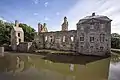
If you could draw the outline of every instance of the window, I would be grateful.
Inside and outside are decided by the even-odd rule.
[[[93,29],[94,29],[94,25],[92,24],[90,28]]]
[[[83,30],[84,30],[84,27],[82,25],[80,29]]]
[[[45,36],[45,41],[47,41],[47,36]]]
[[[63,36],[63,42],[65,42],[65,36]]]
[[[20,37],[20,33],[18,33],[18,37]]]
[[[50,42],[53,42],[52,36],[50,36]]]
[[[80,37],[80,41],[84,41],[84,37]]]
[[[104,42],[105,38],[105,34],[100,34],[100,42]]]
[[[52,40],[51,38],[50,42],[54,41]]]
[[[19,39],[19,42],[21,42],[21,39]]]
[[[103,47],[100,47],[100,51],[103,51]]]
[[[71,39],[72,43],[74,39],[72,35]]]
[[[101,29],[105,28],[104,27],[104,24],[101,24]]]
[[[90,37],[90,42],[94,42],[94,37]]]
[[[93,48],[93,46],[90,46],[90,48]]]

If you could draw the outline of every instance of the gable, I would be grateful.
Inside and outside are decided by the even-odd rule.
[[[17,32],[23,32],[23,29],[20,27],[13,27],[13,30]]]
[[[86,21],[82,23],[89,23],[87,24],[94,23],[101,23],[101,20],[95,19],[88,19],[90,20],[86,20]]]

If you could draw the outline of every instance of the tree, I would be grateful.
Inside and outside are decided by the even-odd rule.
[[[120,35],[116,33],[112,33],[111,36],[111,46],[112,48],[116,48],[119,49],[120,47]]]
[[[20,27],[23,29],[24,33],[24,40],[25,42],[29,42],[33,40],[35,35],[35,30],[31,27],[26,24],[24,24],[20,23],[19,26]]]
[[[10,41],[11,37],[10,38],[11,35],[10,34],[11,30],[14,25],[13,23],[5,22],[4,23],[1,19],[0,21],[0,45],[1,45],[5,44],[10,45]],[[25,42],[28,42],[33,40],[34,38],[34,37],[35,33],[34,35],[35,31],[33,27],[32,29],[32,27],[27,25],[28,24],[20,23],[19,27],[22,27],[24,32],[24,36]]]
[[[14,23],[3,22],[1,19],[0,24],[0,45],[6,44],[10,44],[10,34],[13,24]]]

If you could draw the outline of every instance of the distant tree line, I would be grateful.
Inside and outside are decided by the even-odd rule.
[[[0,21],[0,46],[5,44],[10,45],[10,41],[11,35],[10,35],[12,27],[14,26],[14,23],[6,22],[5,22],[1,20]],[[26,25],[28,24],[21,23],[20,22],[19,27],[22,27],[24,32],[24,40],[25,42],[29,42],[33,40],[34,38],[35,33],[35,29],[30,26]]]
[[[120,49],[120,35],[117,33],[112,33],[111,36],[111,47],[113,48]]]

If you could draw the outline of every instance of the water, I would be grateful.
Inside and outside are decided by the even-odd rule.
[[[109,80],[120,80],[120,76],[118,76],[120,72],[119,68],[120,66],[120,64],[117,59],[113,60],[115,59],[112,60],[111,65],[110,64],[110,57],[105,58],[89,56],[74,56],[50,55],[40,55],[22,54],[8,54],[3,57],[0,57],[0,80],[108,80],[108,74],[109,76]],[[110,65],[110,74],[109,71],[109,64]]]

